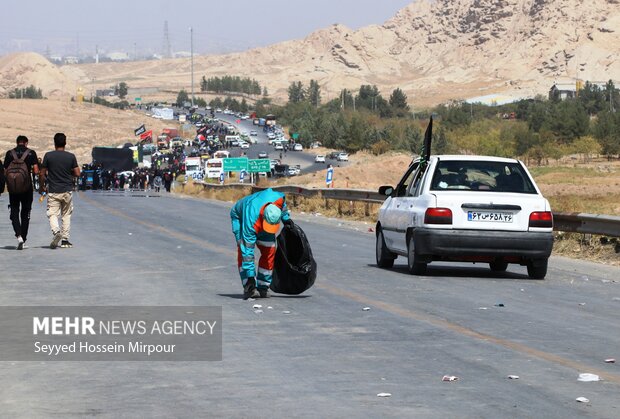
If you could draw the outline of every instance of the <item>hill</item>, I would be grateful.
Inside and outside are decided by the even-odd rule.
[[[16,53],[0,57],[0,97],[7,97],[9,92],[17,88],[23,88],[32,85],[40,89],[45,97],[56,97],[76,94],[77,85],[76,80],[70,78],[62,72],[60,68],[50,62],[44,57],[39,54],[33,53]]]
[[[546,93],[554,81],[574,80],[576,76],[590,81],[620,80],[620,61],[615,59],[620,51],[620,2],[616,0],[592,0],[586,3],[581,0],[421,0],[407,6],[382,25],[372,25],[355,31],[339,24],[314,32],[305,38],[234,54],[195,57],[196,81],[202,76],[236,75],[254,77],[267,87],[272,95],[281,100],[286,98],[286,90],[291,81],[317,79],[322,86],[324,100],[337,97],[341,88],[357,88],[362,84],[377,84],[386,96],[395,87],[403,87],[413,105],[432,105],[451,99],[460,99],[492,93],[502,93],[515,96],[529,96]],[[103,87],[126,81],[131,87],[167,90],[189,89],[190,63],[187,58],[160,61],[96,64],[69,66],[65,71],[83,84],[92,83]]]
[[[45,151],[53,150],[53,137],[56,132],[64,132],[68,139],[67,150],[76,154],[79,164],[91,162],[91,151],[93,146],[116,146],[129,141],[135,143],[134,129],[146,122],[147,129],[153,129],[156,134],[168,125],[161,121],[149,118],[138,112],[117,110],[97,105],[56,100],[29,100],[1,99],[0,104],[0,158],[4,158],[4,153],[15,146],[15,138],[21,134],[29,137],[29,145],[42,157]]]

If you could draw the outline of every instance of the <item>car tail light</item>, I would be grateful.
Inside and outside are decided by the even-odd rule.
[[[534,212],[530,214],[529,221],[529,227],[546,228],[553,228],[553,215],[549,210],[544,212]]]
[[[424,224],[452,224],[452,211],[447,208],[427,208],[425,215]]]

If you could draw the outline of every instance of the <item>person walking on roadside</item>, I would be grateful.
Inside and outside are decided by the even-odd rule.
[[[242,198],[233,207],[230,212],[233,233],[237,242],[238,266],[241,279],[244,290],[243,299],[262,297],[269,298],[269,288],[271,284],[276,252],[276,237],[281,221],[285,224],[292,223],[286,204],[284,194],[268,189]],[[255,265],[254,251],[257,246],[261,254],[257,271]]]
[[[66,137],[64,133],[57,133],[54,137],[55,151],[47,152],[43,160],[41,174],[41,192],[47,192],[47,212],[53,237],[50,248],[55,249],[59,244],[63,248],[69,248],[73,245],[69,242],[70,231],[70,222],[73,209],[72,194],[74,178],[80,177],[80,169],[74,154],[65,151]],[[59,216],[63,222],[61,227],[59,223]]]
[[[30,217],[33,199],[33,175],[38,175],[39,171],[37,154],[32,150],[27,148],[28,140],[27,136],[19,135],[16,140],[17,145],[14,149],[7,151],[4,162],[4,173],[9,194],[9,201],[10,217],[17,242],[17,249],[20,250],[24,249],[28,234]]]

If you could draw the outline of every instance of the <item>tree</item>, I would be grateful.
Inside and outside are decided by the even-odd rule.
[[[394,113],[399,117],[403,117],[408,113],[410,108],[407,103],[407,96],[400,88],[396,88],[390,96],[389,101],[390,106],[394,109]]]
[[[289,96],[288,103],[298,103],[303,101],[306,97],[305,90],[301,81],[291,83],[288,89],[288,98]]]
[[[317,107],[319,106],[321,101],[321,97],[320,86],[319,87],[318,81],[312,80],[310,80],[310,83],[307,94],[308,95],[308,99],[313,106]]]
[[[189,97],[187,92],[186,91],[182,89],[178,94],[176,101],[177,106],[183,106],[184,103],[189,101]]]
[[[207,91],[208,84],[206,79],[204,75],[203,76],[200,83],[200,90],[203,92]]]
[[[263,87],[262,95],[265,97],[269,96],[268,90],[266,86]]]
[[[128,85],[124,82],[122,82],[116,87],[115,91],[116,95],[121,99],[125,99],[126,95],[127,97],[128,89]]]

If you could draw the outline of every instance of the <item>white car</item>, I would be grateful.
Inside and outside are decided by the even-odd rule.
[[[239,144],[240,148],[243,149],[248,149],[250,148],[250,144],[249,143],[245,141],[241,141]]]
[[[523,163],[519,160],[484,156],[432,156],[426,166],[418,159],[414,160],[396,187],[382,186],[378,192],[388,197],[380,209],[376,230],[376,259],[378,267],[391,268],[398,256],[407,257],[408,272],[421,276],[426,272],[427,264],[436,261],[481,262],[489,263],[491,270],[498,272],[505,271],[509,263],[525,265],[530,279],[542,279],[546,276],[549,257],[553,246],[553,217],[549,203],[543,196]]]
[[[303,147],[302,144],[298,143],[295,143],[293,147],[293,151],[303,151]]]
[[[317,155],[315,158],[315,163],[326,163],[325,155]]]
[[[258,132],[255,130],[251,130],[249,134],[251,135],[249,136],[258,136]]]
[[[343,151],[336,156],[336,160],[339,161],[348,161],[349,159],[349,155]]]
[[[284,148],[282,144],[281,143],[277,143],[274,145],[274,149],[277,150],[284,150]]]
[[[273,132],[269,132],[267,135],[268,138],[271,139],[275,139],[276,137],[276,136]]]

